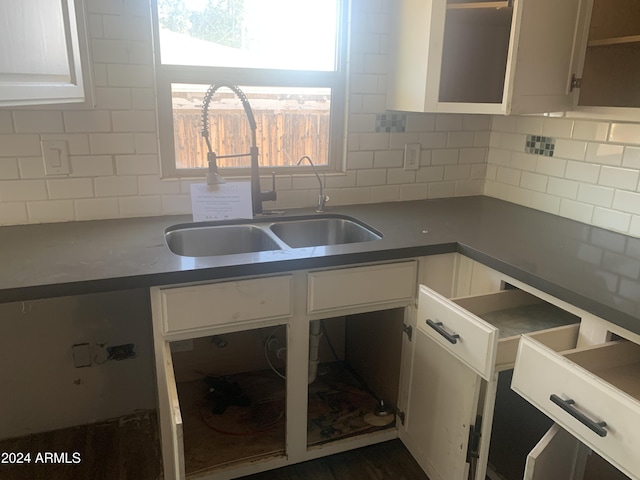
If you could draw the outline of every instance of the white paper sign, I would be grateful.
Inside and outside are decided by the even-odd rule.
[[[221,220],[241,218],[252,218],[251,187],[250,182],[231,182],[212,186],[205,183],[191,185],[191,194],[193,217],[193,221],[202,221]]]

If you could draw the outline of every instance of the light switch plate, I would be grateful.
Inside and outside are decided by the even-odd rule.
[[[69,157],[67,141],[63,140],[42,140],[41,145],[45,171],[46,175],[64,175],[70,173]]]

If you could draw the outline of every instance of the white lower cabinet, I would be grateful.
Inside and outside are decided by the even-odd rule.
[[[396,406],[400,403],[405,322],[416,309],[417,260],[308,271],[195,284],[158,287],[151,289],[164,479],[225,479],[238,477],[396,438]],[[390,408],[385,412],[379,401]]]
[[[640,480],[640,379],[640,337],[623,330],[558,299],[460,255],[447,254],[413,260],[353,266],[151,289],[164,479],[231,479],[400,437],[431,480],[585,480],[630,478]],[[240,419],[219,416],[227,409]],[[603,465],[617,473],[600,474]],[[247,396],[253,407],[242,411]],[[389,408],[381,416],[381,401]],[[590,468],[597,456],[600,467]]]

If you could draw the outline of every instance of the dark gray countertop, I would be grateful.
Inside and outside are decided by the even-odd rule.
[[[384,236],[381,240],[364,243],[201,258],[181,257],[170,252],[165,243],[163,234],[166,227],[190,221],[190,216],[175,216],[0,227],[0,302],[8,302],[193,281],[376,261],[458,251],[524,282],[640,334],[640,239],[623,235],[487,197],[463,197],[447,199],[332,207],[329,212],[353,216],[382,232]],[[302,209],[287,211],[286,216],[312,213]]]

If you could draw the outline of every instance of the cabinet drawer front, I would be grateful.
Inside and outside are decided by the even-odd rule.
[[[493,373],[497,346],[498,332],[496,328],[467,311],[448,299],[424,286],[420,286],[418,316],[417,323],[418,327],[485,379],[490,379]]]
[[[350,268],[310,273],[308,277],[308,313],[313,313],[367,305],[376,305],[400,301],[411,301],[414,297],[417,272],[416,261]]]
[[[166,289],[162,290],[163,324],[163,333],[171,333],[245,321],[292,316],[291,288],[292,275],[241,280]]]
[[[530,338],[524,335],[520,342],[512,384],[514,390],[576,437],[626,474],[639,479],[640,457],[637,452],[640,441],[640,401],[613,386],[598,376]],[[609,350],[608,358],[625,356],[622,351],[633,344],[604,344],[578,353],[581,357],[598,356],[601,349]],[[617,367],[606,368],[603,374],[616,376]],[[630,376],[637,390],[639,377],[637,373]]]

